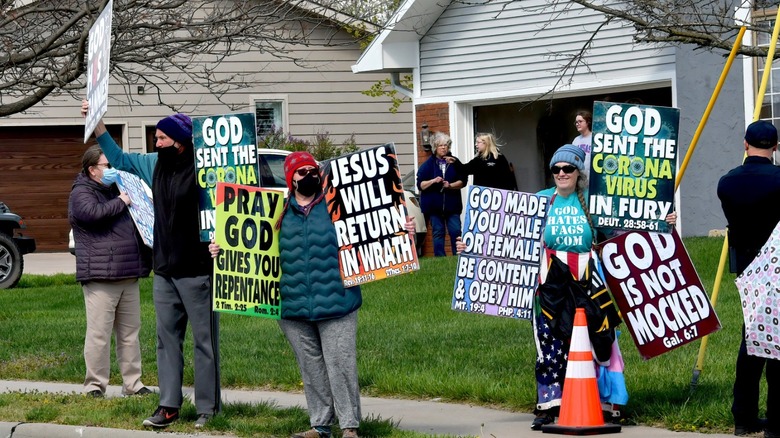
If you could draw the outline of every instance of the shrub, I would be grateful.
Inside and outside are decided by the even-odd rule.
[[[328,132],[318,132],[312,141],[301,138],[294,137],[290,134],[285,134],[281,128],[272,130],[272,131],[258,141],[258,146],[262,148],[279,149],[291,151],[307,151],[311,153],[317,161],[322,161],[356,151],[360,149],[355,140],[354,134],[350,135],[341,145],[336,145]]]

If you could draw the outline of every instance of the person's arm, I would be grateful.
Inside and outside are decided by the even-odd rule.
[[[419,185],[421,190],[424,191],[430,188],[435,184],[438,184],[443,182],[446,183],[441,177],[437,177],[435,178],[430,180],[420,181]]]
[[[157,154],[153,153],[149,154],[125,153],[113,139],[108,132],[102,118],[101,118],[94,132],[96,139],[108,161],[114,168],[132,173],[138,176],[151,187],[154,168],[157,160]],[[89,106],[89,102],[83,99],[81,109],[82,116],[86,117]]]
[[[98,143],[107,159],[114,168],[132,173],[139,177],[151,187],[152,186],[153,174],[157,159],[157,153],[144,154],[124,152],[107,131],[97,138]]]
[[[76,222],[83,226],[88,227],[92,224],[97,224],[115,217],[123,213],[126,209],[128,204],[123,198],[119,197],[103,202],[98,198],[94,191],[84,187],[76,187],[71,194],[70,206],[71,210],[71,214]]]

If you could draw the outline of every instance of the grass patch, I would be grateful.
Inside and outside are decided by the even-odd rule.
[[[359,314],[358,361],[361,391],[364,395],[452,401],[530,412],[535,404],[534,358],[535,350],[530,322],[455,312],[450,309],[456,261],[454,257],[421,259],[422,271],[364,285],[364,304]],[[653,425],[681,431],[730,432],[732,425],[730,409],[735,360],[739,342],[742,317],[733,274],[724,274],[716,311],[724,328],[710,336],[704,367],[697,389],[691,393],[690,382],[700,343],[693,343],[647,361],[641,360],[630,336],[625,332],[620,341],[626,365],[625,376],[630,399],[623,411],[625,424]],[[0,374],[5,379],[80,382],[84,381],[83,342],[85,327],[83,295],[73,275],[39,276],[24,275],[17,288],[0,292]],[[292,351],[274,321],[224,313],[221,317],[221,371],[223,387],[286,390],[302,390],[302,384]],[[57,409],[31,409],[39,401],[24,403],[29,409],[10,418],[12,404],[0,397],[0,419],[7,421],[26,421],[29,414],[68,424],[83,424],[87,421],[107,427],[139,428],[140,420],[155,409],[154,397],[142,399],[92,400],[74,394],[68,403],[51,404]],[[238,435],[276,436],[308,427],[305,413],[266,405],[226,405],[224,414],[207,425]],[[157,385],[154,316],[150,278],[141,283],[142,317],[141,340],[144,384]],[[688,238],[684,240],[707,292],[711,293],[723,239],[716,238]],[[374,418],[361,425],[361,434],[369,436],[404,436],[389,422]],[[192,346],[189,336],[185,348],[185,385],[193,385]],[[187,417],[175,431],[192,431],[190,422],[195,420],[195,410],[188,404],[182,412]],[[90,418],[81,417],[65,408],[72,402],[94,412]],[[113,358],[111,384],[122,383]],[[765,386],[759,406],[765,406]]]

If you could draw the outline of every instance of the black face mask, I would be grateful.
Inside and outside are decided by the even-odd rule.
[[[321,190],[321,181],[319,175],[310,174],[295,183],[297,192],[306,197],[312,196],[316,193]]]
[[[175,145],[173,146],[161,148],[157,148],[158,159],[165,161],[170,161],[175,160],[178,155],[178,149]]]

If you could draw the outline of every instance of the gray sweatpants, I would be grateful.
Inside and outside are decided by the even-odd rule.
[[[292,347],[297,360],[302,377],[311,426],[331,426],[337,416],[340,428],[358,428],[361,416],[360,395],[358,381],[356,353],[357,310],[341,318],[319,321],[279,320],[279,325]]]
[[[188,319],[192,328],[194,349],[194,402],[198,414],[213,414],[220,411],[221,405],[219,355],[219,334],[218,313],[212,311],[211,294],[211,280],[209,276],[174,278],[155,274],[153,282],[153,292],[156,315],[158,380],[160,391],[160,406],[180,408],[183,400],[182,390],[183,368],[183,345]]]

